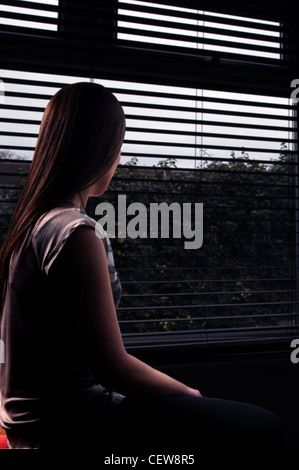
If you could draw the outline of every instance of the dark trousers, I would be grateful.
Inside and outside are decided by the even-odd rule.
[[[283,448],[283,433],[280,421],[273,413],[258,406],[227,400],[202,397],[180,396],[168,396],[151,399],[140,399],[126,398],[111,412],[86,434],[87,442],[83,445],[87,447],[132,448],[206,448]]]

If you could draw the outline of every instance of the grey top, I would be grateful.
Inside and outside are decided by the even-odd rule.
[[[0,365],[0,389],[1,393],[0,424],[6,431],[10,448],[38,448],[47,447],[47,440],[52,433],[57,434],[59,426],[70,432],[75,425],[83,426],[100,419],[125,397],[108,389],[101,385],[101,372],[96,369],[91,358],[82,341],[82,332],[78,326],[78,321],[60,300],[59,292],[52,287],[49,269],[63,248],[68,238],[78,227],[92,226],[103,239],[107,255],[111,284],[116,308],[121,298],[121,285],[115,269],[113,255],[110,241],[102,227],[71,203],[64,203],[45,214],[36,224],[30,236],[11,257],[6,294],[2,312],[1,336],[5,349],[5,363]]]

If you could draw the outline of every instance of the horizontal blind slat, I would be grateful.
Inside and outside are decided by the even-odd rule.
[[[264,28],[268,31],[274,31],[279,33],[281,29],[279,25],[266,23],[264,24],[258,21],[255,22],[254,20],[250,21],[245,19],[239,19],[231,17],[225,17],[217,16],[212,14],[208,11],[204,12],[200,10],[196,11],[196,10],[183,11],[179,9],[174,8],[170,9],[166,9],[149,6],[145,6],[127,3],[119,0],[119,9],[123,9],[134,12],[142,12],[150,14],[155,14],[184,19],[188,19],[196,21],[202,21],[222,23],[237,26],[251,27],[255,27],[258,29],[262,29]]]

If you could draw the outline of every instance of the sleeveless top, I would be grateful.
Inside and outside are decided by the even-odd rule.
[[[60,435],[62,447],[64,438],[79,428],[88,428],[95,422],[101,423],[101,418],[121,402],[124,396],[112,391],[101,384],[101,371],[97,370],[82,342],[82,332],[74,315],[63,306],[57,291],[51,284],[49,269],[63,248],[69,236],[79,227],[86,226],[94,228],[103,240],[106,250],[111,284],[116,308],[121,298],[121,285],[115,269],[111,245],[108,237],[102,227],[71,203],[62,203],[41,217],[38,221],[29,237],[11,257],[5,300],[3,306],[1,324],[1,338],[5,354],[4,363],[0,364],[0,390],[1,394],[0,417],[0,424],[6,431],[10,448],[41,448],[50,446],[51,436],[55,435],[55,443]]]

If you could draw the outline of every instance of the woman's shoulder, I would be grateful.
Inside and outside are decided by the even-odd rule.
[[[40,261],[43,269],[47,272],[61,250],[72,233],[79,227],[89,227],[93,229],[97,235],[100,233],[107,250],[106,234],[102,227],[94,220],[72,203],[61,203],[50,210],[41,217],[37,222],[32,232],[32,238],[31,240],[32,246]]]
[[[35,226],[33,232],[35,234],[42,230],[46,230],[48,231],[50,227],[55,231],[63,230],[71,223],[75,223],[79,224],[95,226],[96,222],[84,212],[72,203],[63,202],[58,204],[40,217]]]

